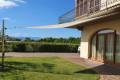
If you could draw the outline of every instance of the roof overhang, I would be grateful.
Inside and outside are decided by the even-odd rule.
[[[28,28],[40,29],[44,29],[57,28],[76,28],[80,30],[82,29],[82,27],[86,25],[86,24],[92,22],[90,21],[94,21],[109,17],[111,16],[120,15],[120,5],[118,5],[113,9],[107,9],[100,11],[97,12],[86,16],[84,17],[71,22],[61,24],[57,24],[44,26],[36,26],[30,27]]]

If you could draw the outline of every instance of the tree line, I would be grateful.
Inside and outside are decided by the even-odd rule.
[[[11,37],[8,36],[7,39],[7,41],[17,41],[30,42],[40,42],[53,43],[69,43],[76,44],[80,44],[81,39],[79,38],[69,37],[71,38],[51,38],[53,37],[46,38],[36,39],[36,40],[29,37],[27,37],[23,39]]]
[[[80,44],[80,38],[76,38],[72,37],[68,38],[53,38],[49,37],[51,38],[47,38],[35,39],[37,40],[28,37],[24,38],[24,39],[12,37],[6,36],[6,40],[5,47],[6,45],[5,50],[7,52],[77,52],[78,47]],[[0,52],[2,48],[1,42],[0,43],[0,49],[1,47]]]

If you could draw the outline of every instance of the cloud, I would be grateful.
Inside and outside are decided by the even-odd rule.
[[[0,7],[1,9],[5,8],[9,8],[19,6],[18,4],[21,3],[25,3],[25,1],[23,0],[0,0]]]
[[[27,3],[23,0],[12,0],[20,3]]]
[[[11,19],[9,17],[5,17],[2,19],[9,20]]]

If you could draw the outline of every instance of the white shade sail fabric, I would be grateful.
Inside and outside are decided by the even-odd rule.
[[[78,19],[74,21],[66,23],[58,24],[51,25],[43,26],[36,26],[28,27],[26,28],[40,29],[44,29],[57,28],[77,28],[78,24],[80,28],[82,25],[83,27],[83,24],[93,21],[103,18],[110,16],[115,15],[120,13],[119,10],[116,10],[116,12],[113,8],[112,10],[104,10],[97,13],[91,15],[87,15],[86,17]]]

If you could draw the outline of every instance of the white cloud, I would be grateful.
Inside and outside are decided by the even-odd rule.
[[[22,3],[26,3],[25,2],[24,0],[14,0],[14,1]]]
[[[5,17],[2,19],[7,20],[9,21],[11,19],[9,17]]]
[[[1,10],[3,8],[9,8],[18,6],[18,3],[25,3],[25,1],[23,0],[0,0],[0,6]]]

